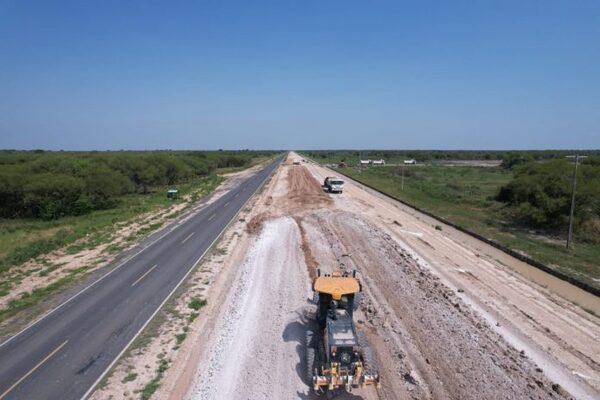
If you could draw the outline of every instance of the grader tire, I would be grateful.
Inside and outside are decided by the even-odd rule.
[[[316,351],[314,344],[314,340],[313,333],[310,329],[306,333],[306,381],[308,385],[312,387],[313,379],[313,375],[315,371],[315,367]]]
[[[362,293],[358,292],[360,293],[356,293],[354,298],[353,311],[357,311],[359,308],[362,301]]]
[[[373,350],[370,346],[367,339],[365,332],[358,332],[358,342],[361,349],[364,366],[365,374],[368,375],[378,375],[379,370],[378,367],[377,359]]]

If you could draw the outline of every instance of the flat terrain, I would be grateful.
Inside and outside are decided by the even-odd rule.
[[[56,399],[80,399],[103,374],[134,337],[192,269],[246,202],[272,172],[281,159],[277,159],[255,173],[245,178],[210,204],[194,208],[182,218],[149,238],[125,261],[111,269],[100,279],[83,288],[79,293],[53,310],[21,333],[0,344],[0,398],[21,399],[47,398]]]
[[[208,293],[210,305],[188,338],[190,351],[173,361],[180,366],[167,373],[157,398],[218,399],[313,398],[306,383],[303,338],[310,306],[310,278],[317,267],[325,271],[357,269],[366,294],[357,317],[359,329],[367,333],[380,361],[382,389],[368,388],[339,396],[343,399],[399,399],[562,398],[595,399],[600,388],[600,319],[527,277],[528,270],[512,257],[448,227],[435,228],[436,223],[410,209],[350,182],[341,196],[324,193],[319,183],[332,172],[314,164],[292,165],[291,160],[301,158],[292,152],[256,201],[234,251],[221,265],[219,274]],[[573,287],[568,287],[590,307],[600,309],[598,299]]]
[[[503,213],[505,205],[494,200],[500,188],[512,179],[513,173],[497,166],[485,167],[465,161],[458,164],[443,165],[437,164],[400,167],[393,166],[362,168],[350,167],[339,170],[344,174],[445,219],[459,226],[494,240],[503,245],[522,253],[590,286],[600,288],[600,270],[597,266],[600,255],[600,245],[580,241],[575,233],[575,250],[565,249],[565,239],[545,235],[530,229],[513,226],[506,221],[506,217]]]

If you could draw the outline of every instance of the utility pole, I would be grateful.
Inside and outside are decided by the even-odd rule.
[[[572,240],[573,220],[575,205],[576,186],[577,176],[577,172],[579,159],[587,158],[587,156],[582,156],[578,155],[570,155],[565,158],[575,158],[575,166],[572,181],[572,193],[570,213],[569,220],[569,227],[567,240],[566,245],[567,248],[570,248]]]
[[[403,192],[404,186],[404,166],[402,163],[401,168],[401,189]]]
[[[362,152],[359,151],[358,169],[358,171],[360,174],[362,165],[361,160],[362,156]]]

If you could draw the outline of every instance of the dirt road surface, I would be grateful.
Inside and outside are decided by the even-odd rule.
[[[319,183],[330,172],[317,165],[292,165],[291,160],[301,158],[292,152],[255,203],[235,256],[224,264],[209,301],[214,306],[194,341],[194,350],[180,376],[172,378],[176,383],[170,393],[171,398],[202,399],[314,399],[304,376],[303,341],[310,295],[310,277],[317,268],[327,271],[356,269],[363,284],[364,298],[356,317],[358,327],[367,334],[379,358],[382,389],[370,388],[340,395],[340,399],[500,399],[597,398],[599,377],[598,319],[491,259],[505,260],[503,255],[492,253],[480,243],[470,242],[446,229],[438,231],[424,218],[349,183],[341,196],[324,193]]]

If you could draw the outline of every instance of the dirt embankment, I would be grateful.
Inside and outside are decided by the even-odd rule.
[[[357,316],[359,328],[367,332],[380,360],[383,387],[380,391],[366,390],[344,395],[339,398],[366,399],[528,398],[539,399],[568,397],[560,386],[549,380],[525,353],[517,351],[451,289],[399,243],[365,219],[360,213],[336,210],[339,201],[324,193],[316,180],[304,166],[283,165],[253,210],[257,218],[249,233],[250,247],[242,263],[237,266],[224,266],[236,269],[235,277],[230,282],[229,294],[215,310],[219,317],[197,344],[204,348],[194,361],[198,368],[187,399],[203,399],[313,398],[305,381],[303,361],[304,347],[301,340],[305,327],[303,311],[309,304],[309,277],[317,266],[326,270],[357,269],[363,282],[364,300]]]
[[[306,382],[304,359],[305,310],[310,307],[310,277],[317,267],[325,271],[357,269],[363,284],[364,294],[361,309],[356,313],[357,326],[367,333],[380,361],[382,387],[378,392],[372,388],[341,395],[335,399],[448,399],[569,398],[563,388],[547,376],[553,365],[536,366],[529,352],[521,352],[507,342],[496,324],[480,316],[480,309],[466,294],[474,289],[463,282],[461,289],[451,288],[452,283],[401,239],[407,235],[422,246],[418,250],[435,254],[445,240],[430,236],[435,230],[422,232],[396,207],[383,207],[367,194],[352,188],[340,196],[326,194],[320,186],[321,173],[313,167],[297,166],[288,162],[283,165],[239,220],[224,236],[236,238],[227,248],[230,254],[207,262],[201,269],[214,271],[206,291],[209,302],[192,325],[180,351],[172,356],[172,367],[167,370],[155,398],[166,399],[316,399]],[[471,268],[480,257],[465,258],[461,270]],[[456,255],[449,251],[444,254],[450,259]]]
[[[443,284],[455,291],[460,298],[487,321],[490,327],[512,345],[522,351],[542,369],[549,379],[558,383],[576,398],[593,399],[600,397],[600,318],[585,310],[579,303],[593,310],[600,309],[599,299],[522,262],[499,250],[461,232],[444,225],[410,208],[352,182],[347,182],[343,196],[335,196],[335,208],[357,215],[381,232],[389,234],[393,241],[438,277]],[[318,180],[332,172],[311,163],[308,168]],[[564,294],[573,300],[560,297]]]
[[[243,258],[236,263],[224,262],[223,273],[230,277],[218,287],[227,288],[227,294],[213,300],[220,303],[208,317],[212,322],[207,324],[196,339],[197,353],[184,369],[197,369],[191,380],[182,377],[171,394],[171,399],[180,398],[183,387],[188,386],[186,399],[263,399],[267,398],[288,399],[315,399],[305,375],[305,333],[308,322],[305,315],[311,296],[308,264],[316,263],[316,258],[310,256],[311,248],[307,234],[299,224],[304,213],[321,208],[320,204],[330,205],[332,201],[322,192],[318,183],[312,179],[305,168],[284,164],[258,199],[249,216],[247,228],[243,234],[247,249]],[[376,399],[376,393],[364,396],[342,395],[338,399]],[[296,182],[294,195],[290,197],[289,188],[292,182]],[[312,186],[297,185],[298,180],[310,181]],[[303,192],[309,199],[305,203]]]
[[[362,307],[366,320],[363,325],[377,351],[385,382],[381,391],[381,398],[395,399],[402,392],[404,398],[426,399],[431,398],[439,399],[454,398],[471,399],[492,398],[562,398],[565,394],[559,386],[549,381],[544,375],[526,356],[509,345],[457,296],[426,268],[422,266],[388,236],[356,215],[343,212],[325,212],[304,221],[328,243],[335,259],[343,263],[341,269],[359,271],[365,294]]]

